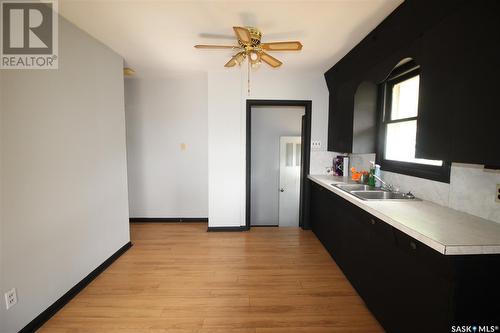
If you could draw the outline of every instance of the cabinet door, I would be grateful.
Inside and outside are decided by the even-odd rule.
[[[330,93],[329,102],[328,137],[328,150],[338,152],[348,153],[352,152],[353,128],[354,92],[353,84],[349,83],[346,83],[334,88]]]
[[[361,214],[362,210],[344,199],[337,196],[337,216],[335,225],[337,237],[335,239],[336,246],[334,254],[337,263],[351,283],[362,297],[369,286],[368,268],[367,267],[368,260],[366,251],[368,244],[368,230],[366,222]]]
[[[367,214],[366,219],[368,220],[367,227],[369,231],[366,253],[368,275],[367,286],[364,297],[368,307],[387,332],[395,332],[399,333],[412,332],[412,328],[404,324],[404,321],[411,317],[410,309],[407,307],[405,299],[407,296],[406,288],[412,288],[412,286],[405,283],[401,276],[401,261],[403,259],[397,249],[393,229],[391,226],[375,217]]]
[[[500,1],[475,1],[466,3],[462,12],[461,24],[463,35],[460,41],[464,49],[461,56],[462,62],[462,69],[461,73],[463,80],[460,85],[461,89],[460,93],[462,105],[453,122],[454,131],[452,153],[452,161],[494,165],[500,165],[500,149],[498,145],[498,138],[500,119],[498,88],[498,82],[500,78],[500,38],[498,33],[500,29]]]
[[[449,49],[453,49],[457,45],[456,40],[460,36],[452,34],[456,25],[459,21],[458,14],[456,13],[444,19],[422,37],[422,54],[418,61],[420,66],[419,107],[417,125],[416,150],[416,157],[429,159],[451,161],[451,151],[452,129],[451,119],[452,115],[460,106],[454,81],[462,79],[457,77],[460,72],[455,61],[450,59]]]
[[[500,11],[500,1],[479,1],[466,3],[458,10],[445,17],[441,22],[424,33],[423,40],[423,49],[420,61],[421,69],[420,100],[416,150],[418,157],[457,162],[500,165],[500,149],[491,143],[499,141],[495,136],[498,131],[497,127],[500,120],[498,109],[498,81],[500,74],[500,52],[498,35],[490,32],[500,30],[500,21],[497,16]]]
[[[453,324],[464,324],[473,322],[480,323],[500,323],[500,313],[498,303],[500,296],[500,286],[497,279],[500,275],[500,254],[489,254],[487,255],[475,255],[453,256],[450,259],[453,263],[456,274],[456,279],[453,302],[454,306],[454,310]]]
[[[389,289],[393,295],[398,295],[398,300],[393,300],[386,310],[391,313],[392,319],[387,321],[388,331],[401,332],[418,332],[429,331],[430,326],[434,332],[447,332],[450,328],[452,309],[453,284],[445,272],[447,268],[447,264],[445,256],[403,233],[394,229],[397,246],[392,258],[394,265],[391,270],[393,278],[388,282],[394,285]]]
[[[328,190],[312,182],[311,183],[310,217],[311,229],[326,249],[331,253],[332,247],[332,222],[333,217],[330,213],[330,208],[331,204],[328,199]]]

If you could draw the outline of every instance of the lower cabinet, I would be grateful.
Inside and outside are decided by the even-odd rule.
[[[367,306],[388,333],[439,332],[450,332],[453,325],[500,325],[500,255],[446,256],[405,234],[323,187],[311,182],[310,213],[311,228],[362,298]]]

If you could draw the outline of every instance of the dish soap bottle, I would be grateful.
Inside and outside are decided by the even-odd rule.
[[[382,185],[379,179],[380,179],[381,175],[381,168],[379,164],[375,164],[375,170],[374,175],[376,176],[375,179],[375,187],[380,188]]]
[[[375,170],[375,163],[374,161],[370,161],[370,165],[368,181],[368,185],[374,187],[375,185],[375,176],[374,178]]]

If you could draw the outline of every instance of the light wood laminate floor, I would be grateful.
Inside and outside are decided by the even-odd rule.
[[[304,231],[297,228],[253,228],[248,232],[206,232],[207,225],[203,223],[163,224],[131,224],[131,236],[134,246],[107,269],[41,328],[38,332],[48,332],[179,333],[184,332],[287,333],[360,332],[384,332],[337,266],[311,231]]]

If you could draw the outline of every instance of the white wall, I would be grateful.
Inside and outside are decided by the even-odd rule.
[[[1,249],[3,255],[1,295],[3,308],[3,293],[13,287],[17,288],[19,303],[6,312],[1,322],[0,332],[17,332],[93,270],[129,241],[123,78],[121,57],[62,18],[59,24],[59,70],[10,70],[2,72],[0,149],[2,156],[1,174],[1,214],[3,229]]]
[[[245,224],[245,125],[246,99],[277,99],[312,100],[312,121],[311,132],[312,140],[322,140],[322,150],[326,150],[328,119],[328,92],[322,72],[308,71],[295,72],[287,71],[285,67],[275,70],[263,66],[251,74],[251,94],[247,95],[246,76],[245,67],[228,69],[223,71],[213,71],[208,73],[209,160],[209,227],[230,226],[240,226]]]
[[[239,226],[244,224],[244,197],[242,191],[245,185],[245,151],[241,144],[244,140],[242,130],[245,120],[241,106],[242,91],[241,80],[241,74],[237,71],[225,71],[221,72],[208,72],[208,188],[209,210],[209,226],[225,227],[232,226]]]
[[[208,211],[208,153],[207,140],[208,136],[207,117],[207,73],[187,73],[163,78],[133,78],[125,80],[125,101],[127,132],[127,151],[130,217],[208,217]]]
[[[302,117],[305,113],[304,107],[297,107],[277,106],[271,107],[260,106],[256,107],[252,107],[251,116],[251,188],[251,225],[279,225],[279,194],[278,190],[280,185],[280,136],[301,136],[301,131]]]
[[[410,191],[420,198],[433,202],[437,204],[500,223],[500,203],[495,202],[496,184],[500,184],[500,171],[496,170],[485,170],[482,165],[453,163],[451,168],[450,183],[446,183],[429,180],[386,171],[382,171],[381,175],[383,180],[396,186],[402,191],[406,192]],[[351,163],[359,170],[363,169],[368,170],[369,166],[369,161],[375,160],[375,154],[351,154]]]

